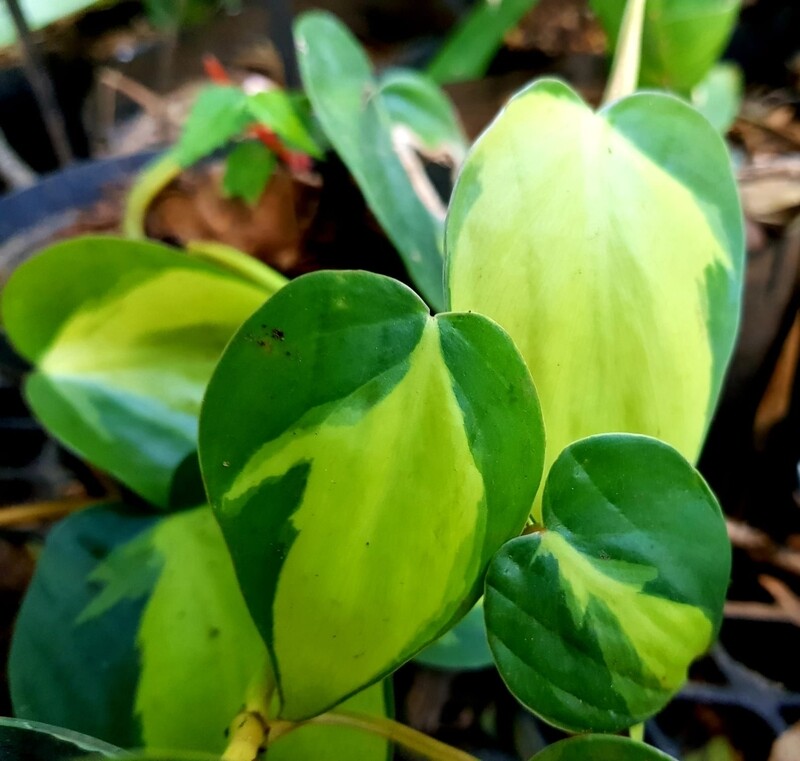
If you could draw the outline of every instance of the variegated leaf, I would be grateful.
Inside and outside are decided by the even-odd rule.
[[[117,506],[96,507],[68,518],[50,534],[17,623],[10,662],[11,687],[16,714],[94,734],[118,745],[164,751],[222,752],[227,742],[226,729],[260,681],[266,691],[269,679],[266,649],[246,609],[222,535],[208,506],[158,518],[129,513]],[[355,759],[385,761],[387,742],[373,736],[323,726],[298,729],[269,750],[271,761],[305,761],[311,743],[318,743],[314,757],[324,761]],[[382,684],[353,697],[346,708],[384,716],[390,706]]]
[[[196,458],[197,417],[206,384],[225,344],[239,326],[273,291],[233,272],[152,243],[95,237],[76,239],[50,247],[17,270],[3,292],[3,322],[14,345],[36,367],[26,380],[26,396],[33,410],[48,429],[68,447],[111,474],[156,505],[193,504],[203,499]]]
[[[628,97],[595,114],[564,83],[544,79],[518,93],[473,147],[456,185],[447,223],[448,281],[451,308],[485,313],[508,331],[525,358],[539,392],[548,438],[546,470],[566,445],[585,436],[612,431],[643,433],[666,440],[692,462],[697,458],[716,402],[737,331],[742,285],[743,247],[742,214],[727,152],[719,135],[696,111],[673,96],[647,93]]]
[[[522,530],[541,475],[543,433],[533,384],[514,346],[496,325],[478,315],[448,314],[432,318],[423,302],[410,289],[386,277],[356,272],[306,275],[288,285],[247,321],[228,347],[210,383],[201,418],[201,462],[206,485],[227,540],[247,603],[272,656],[283,718],[298,719],[314,715],[387,674],[443,632],[477,600],[488,559],[502,543]]]
[[[485,612],[490,645],[502,676],[517,699],[549,722],[572,731],[616,731],[640,722],[662,708],[684,683],[689,664],[712,644],[720,625],[730,569],[730,547],[720,508],[700,475],[670,446],[649,437],[608,433],[578,442],[566,449],[551,468],[544,491],[543,530],[509,541],[493,558],[486,580]]]

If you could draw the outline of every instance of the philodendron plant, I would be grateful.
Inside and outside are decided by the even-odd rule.
[[[635,12],[609,88],[619,95],[594,113],[565,83],[538,81],[516,94],[470,150],[447,211],[443,281],[448,310],[433,314],[420,296],[396,280],[365,272],[315,272],[288,283],[264,266],[228,249],[179,252],[147,242],[88,237],[54,245],[20,268],[3,292],[3,323],[16,347],[35,366],[25,385],[33,411],[66,446],[110,473],[156,509],[131,501],[88,508],[56,526],[45,547],[17,626],[9,669],[17,714],[90,734],[119,746],[183,753],[201,750],[230,761],[383,759],[392,740],[434,760],[473,758],[391,720],[390,675],[454,628],[481,598],[491,657],[513,695],[538,717],[579,735],[545,750],[539,760],[645,761],[667,758],[641,742],[616,736],[658,712],[682,686],[690,663],[708,649],[719,631],[731,556],[720,507],[694,467],[731,353],[738,321],[743,265],[742,217],[726,147],[709,123],[673,95],[631,92],[638,72]],[[308,71],[337,28],[328,16],[313,13],[299,21],[301,66]]]

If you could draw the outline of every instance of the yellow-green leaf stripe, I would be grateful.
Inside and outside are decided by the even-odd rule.
[[[354,272],[313,274],[292,282],[252,317],[232,341],[210,383],[201,418],[201,461],[207,487],[232,553],[247,603],[271,653],[285,719],[313,716],[387,673],[441,634],[476,601],[488,559],[503,542],[521,531],[541,474],[543,434],[535,393],[524,364],[506,335],[493,323],[475,315],[448,314],[433,318],[417,295],[390,278]]]

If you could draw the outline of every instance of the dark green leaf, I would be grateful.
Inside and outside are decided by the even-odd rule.
[[[608,434],[585,439],[568,447],[554,463],[544,488],[543,530],[509,541],[493,558],[486,580],[485,608],[489,642],[503,678],[520,701],[549,722],[572,731],[617,731],[644,720],[664,706],[683,684],[689,664],[712,644],[720,626],[731,561],[725,524],[717,502],[700,475],[672,447],[645,436]]]
[[[240,198],[252,206],[258,201],[272,176],[277,164],[277,156],[259,141],[247,141],[238,144],[229,154],[226,161],[226,168],[223,180],[223,190],[228,197]]]

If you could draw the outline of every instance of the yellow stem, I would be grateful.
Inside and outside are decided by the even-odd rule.
[[[188,254],[196,258],[211,262],[235,273],[266,290],[268,296],[278,291],[288,282],[287,278],[255,258],[228,245],[214,241],[193,240],[188,242],[186,248]]]
[[[137,239],[146,237],[145,228],[145,221],[147,212],[151,204],[161,191],[181,173],[182,169],[173,154],[168,152],[143,169],[136,179],[129,192],[126,202],[122,226],[125,237]]]
[[[106,500],[69,499],[58,501],[44,501],[23,505],[0,508],[0,527],[17,526],[47,520],[52,520],[97,504],[101,504],[108,501]]]
[[[237,715],[230,728],[230,740],[222,756],[222,761],[254,761],[263,750],[267,740],[268,728],[261,716],[255,712],[246,710]]]
[[[645,12],[646,0],[628,0],[622,20],[610,76],[603,100],[604,105],[610,103],[635,92],[638,84],[640,69],[642,40]]]
[[[271,721],[269,740],[271,744],[290,732],[304,725],[344,726],[378,735],[423,756],[431,761],[477,761],[476,757],[445,744],[418,731],[385,717],[363,715],[347,712],[333,711],[302,722]]]

